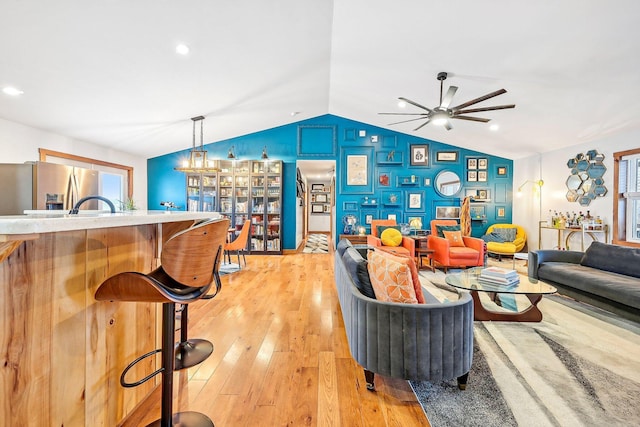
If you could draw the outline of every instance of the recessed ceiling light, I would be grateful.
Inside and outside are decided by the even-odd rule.
[[[176,52],[179,54],[183,55],[187,55],[188,54],[190,50],[188,46],[184,44],[180,44],[176,46]]]
[[[300,114],[302,112],[298,111],[294,111],[290,113],[291,116],[295,116]]]
[[[23,94],[24,92],[16,88],[12,87],[5,87],[1,90],[7,95],[12,96],[18,96]]]
[[[399,108],[405,108],[407,104],[406,102],[401,100],[402,101],[399,101],[397,105],[398,105]]]
[[[499,130],[499,125],[497,124],[493,124],[488,128],[492,131],[496,131]]]

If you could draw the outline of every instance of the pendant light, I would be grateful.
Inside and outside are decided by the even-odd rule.
[[[207,152],[203,146],[203,124],[204,116],[199,116],[191,118],[193,125],[193,131],[192,148],[190,152],[189,160],[184,162],[182,166],[175,168],[175,170],[185,172],[194,172],[198,173],[203,172],[217,172],[218,168],[211,167],[207,158]],[[196,147],[196,122],[200,122],[200,147]]]

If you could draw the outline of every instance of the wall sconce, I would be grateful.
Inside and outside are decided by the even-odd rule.
[[[542,180],[532,181],[534,180],[526,180],[518,189],[518,194],[521,194],[522,192],[523,187],[528,183],[532,183],[533,184],[539,188],[540,188],[544,185],[544,181]]]
[[[234,147],[233,145],[229,148],[228,152],[227,159],[233,160],[237,159],[236,158],[234,151]]]
[[[262,160],[267,161],[268,161],[269,158],[267,152],[267,148],[268,147],[264,146],[261,157]]]

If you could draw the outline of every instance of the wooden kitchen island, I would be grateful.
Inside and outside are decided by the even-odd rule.
[[[162,242],[175,231],[187,227],[196,219],[220,217],[215,213],[191,212],[136,211],[131,213],[83,215],[32,215],[0,217],[0,396],[0,425],[47,426],[116,426],[142,401],[146,398],[160,381],[159,376],[138,387],[126,389],[120,386],[119,379],[122,371],[133,359],[160,346],[161,305],[148,303],[96,302],[93,295],[104,279],[123,271],[149,272],[158,266]],[[138,364],[129,374],[128,381],[135,381],[156,370],[160,363],[159,356]]]

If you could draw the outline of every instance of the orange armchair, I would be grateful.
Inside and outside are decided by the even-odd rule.
[[[372,220],[371,225],[371,234],[367,236],[367,245],[375,247],[379,247],[389,252],[408,256],[413,258],[415,253],[415,242],[413,238],[403,236],[401,245],[397,247],[385,247],[378,235],[377,230],[377,226],[393,226],[397,225],[395,220],[391,219],[392,220]]]
[[[436,225],[458,225],[457,221],[453,220],[431,220],[431,234],[428,239],[427,244],[428,248],[435,251],[430,256],[433,266],[434,261],[444,268],[445,273],[449,267],[472,267],[484,265],[484,240],[477,238],[463,236],[463,241],[465,246],[450,246],[449,242],[446,238],[438,237]]]

